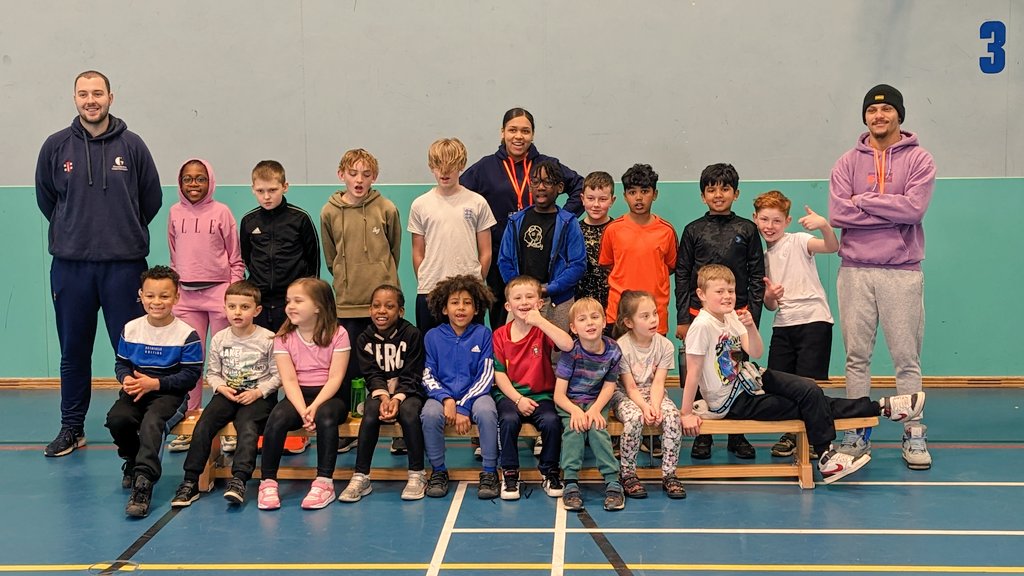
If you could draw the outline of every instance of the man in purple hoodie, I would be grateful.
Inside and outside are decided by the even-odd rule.
[[[78,113],[70,126],[50,136],[40,150],[35,175],[37,204],[49,224],[48,239],[52,259],[50,279],[61,358],[61,430],[43,452],[48,457],[63,456],[86,444],[84,422],[91,398],[92,354],[97,328],[97,312],[102,308],[108,337],[115,351],[124,324],[144,313],[137,292],[141,273],[148,268],[146,261],[150,248],[148,226],[163,204],[157,168],[145,143],[120,119],[108,114],[114,98],[107,77],[92,69],[76,76],[74,98]]]
[[[908,394],[922,390],[920,359],[924,329],[923,278],[924,240],[923,219],[931,199],[935,183],[935,167],[932,155],[919,145],[917,135],[900,129],[906,114],[902,93],[883,83],[869,90],[863,101],[862,118],[869,131],[860,136],[855,147],[841,157],[832,169],[830,185],[830,218],[832,226],[842,230],[839,253],[841,261],[837,284],[837,292],[842,332],[846,348],[846,384],[848,398],[867,396],[871,387],[870,366],[878,325],[882,327],[894,367],[898,394]],[[906,422],[903,437],[903,457],[910,469],[922,470],[931,468],[931,457],[927,449],[926,426],[918,419]],[[870,451],[870,428],[847,432],[839,450],[855,456]]]

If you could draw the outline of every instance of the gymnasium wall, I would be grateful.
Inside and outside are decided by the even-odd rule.
[[[873,0],[744,2],[654,0],[640,4],[595,0],[497,2],[493,0],[296,1],[64,2],[5,2],[0,27],[0,207],[0,325],[0,377],[54,377],[60,372],[49,296],[45,222],[35,206],[32,184],[38,146],[75,116],[71,84],[76,73],[93,67],[110,75],[115,99],[111,110],[147,141],[167,186],[185,157],[209,158],[223,183],[217,195],[240,216],[254,204],[246,189],[252,164],[267,157],[283,161],[293,185],[289,198],[315,215],[336,183],[337,160],[347,148],[366,147],[380,159],[382,188],[407,216],[411,199],[427,188],[426,149],[439,136],[458,136],[469,146],[471,161],[496,149],[503,110],[524,105],[537,119],[537,146],[582,173],[601,168],[617,176],[637,160],[654,164],[664,182],[656,209],[680,228],[702,212],[694,181],[705,164],[733,162],[742,178],[739,212],[745,215],[755,194],[775,187],[825,213],[829,168],[862,130],[860,103],[869,86],[892,83],[906,95],[905,124],[935,156],[940,180],[927,220],[925,373],[936,375],[1024,375],[1024,357],[1010,352],[1020,311],[1013,298],[1024,274],[1015,230],[1024,195],[1024,60],[1019,47],[1024,28],[1019,1]],[[166,262],[166,206],[178,198],[167,187],[165,206],[154,223],[152,262]],[[838,260],[834,257],[818,260],[827,291],[833,293]],[[109,350],[101,339],[96,357],[96,375],[112,373]],[[841,341],[837,330],[831,371],[842,373]],[[408,257],[402,263],[403,281],[411,296],[414,284]],[[891,373],[887,356],[880,354],[875,372]]]
[[[926,376],[973,376],[1024,375],[1024,355],[1017,353],[1021,312],[1015,296],[1024,279],[1017,222],[1024,211],[1024,179],[943,179],[938,181],[934,198],[926,218],[927,256],[925,262],[926,332],[922,362]],[[48,288],[49,257],[46,250],[46,224],[35,205],[34,190],[29,187],[0,188],[0,220],[8,240],[0,244],[0,259],[6,271],[0,278],[0,377],[59,377],[59,352]],[[827,181],[749,181],[741,180],[740,196],[734,207],[739,214],[752,214],[752,199],[761,192],[778,188],[794,200],[794,213],[806,204],[823,214],[827,211]],[[653,211],[670,220],[680,233],[684,225],[704,213],[696,182],[667,182],[660,185]],[[169,205],[178,200],[175,188],[164,189],[164,206],[151,227],[153,242],[150,264],[167,263],[166,218]],[[288,192],[289,201],[306,209],[315,220],[334,187],[295,185]],[[237,219],[256,205],[248,187],[220,185],[214,197],[230,206]],[[412,200],[431,186],[423,185],[383,185],[378,188],[397,205],[405,223]],[[839,258],[833,255],[817,259],[819,272],[839,322],[834,290]],[[110,376],[113,372],[113,356],[101,326],[93,361],[95,376]],[[416,286],[412,272],[410,236],[404,233],[399,279],[411,302]],[[841,333],[835,328],[831,374],[842,375],[844,359]],[[875,354],[875,374],[892,375],[892,366],[881,341]],[[767,344],[770,333],[771,313],[765,312],[760,328]],[[612,212],[617,215],[625,211],[619,184]],[[800,229],[795,221],[790,231]]]

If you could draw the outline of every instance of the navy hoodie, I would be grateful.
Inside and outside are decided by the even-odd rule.
[[[495,154],[485,156],[467,169],[460,178],[460,183],[465,187],[483,196],[487,202],[496,220],[496,225],[491,228],[492,238],[492,249],[496,253],[501,241],[509,217],[520,210],[533,204],[532,196],[527,187],[523,194],[522,204],[520,205],[505,168],[509,156],[504,144],[500,144]],[[565,181],[564,192],[568,197],[562,208],[578,217],[583,211],[581,196],[584,178],[574,171],[561,163],[556,158],[540,154],[532,143],[527,152],[527,162],[533,165],[544,160],[553,160],[560,164]],[[526,181],[525,167],[523,161],[514,164],[517,181],[521,183]]]
[[[54,257],[82,261],[110,261],[143,259],[149,254],[149,224],[161,208],[162,196],[157,168],[148,149],[138,134],[128,131],[124,121],[111,115],[108,130],[94,139],[83,127],[79,117],[75,117],[70,126],[50,136],[41,147],[36,169],[36,193],[38,206],[49,223],[49,251]]]

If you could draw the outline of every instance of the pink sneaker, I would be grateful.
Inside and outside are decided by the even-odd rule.
[[[258,508],[262,510],[274,510],[279,509],[281,505],[278,490],[278,484],[276,480],[268,479],[260,481],[258,492]]]
[[[300,505],[304,509],[321,509],[327,506],[335,500],[334,484],[332,479],[328,478],[318,477],[313,482],[310,490]]]

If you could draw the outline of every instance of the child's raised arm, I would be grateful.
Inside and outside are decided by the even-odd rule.
[[[839,241],[833,229],[825,218],[814,212],[810,207],[805,205],[806,215],[799,219],[799,222],[807,231],[820,230],[823,236],[821,239],[815,238],[808,241],[807,246],[808,253],[812,255],[818,253],[834,253],[838,251],[839,247]]]
[[[568,352],[572,350],[574,342],[571,336],[563,330],[542,316],[539,310],[534,309],[529,311],[524,321],[529,325],[538,327],[562,352]]]
[[[740,335],[742,349],[752,358],[758,358],[762,356],[763,352],[763,342],[753,317],[748,310],[743,310],[736,313],[740,322],[746,330],[746,333]]]

